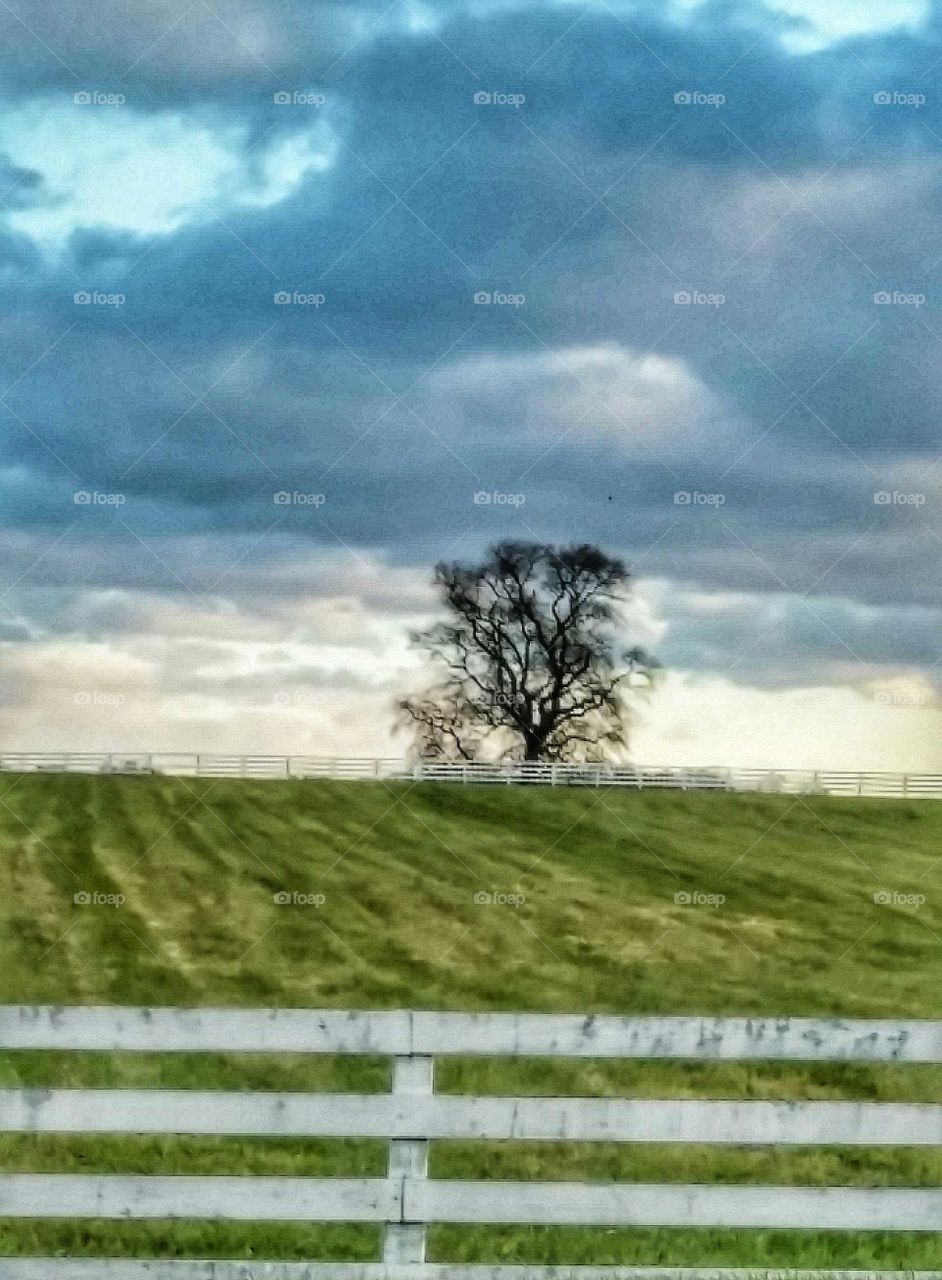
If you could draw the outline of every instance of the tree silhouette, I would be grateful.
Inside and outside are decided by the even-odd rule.
[[[505,541],[491,548],[483,562],[472,566],[442,562],[435,567],[435,581],[447,616],[411,638],[428,655],[440,678],[424,694],[399,701],[400,723],[412,731],[421,756],[470,760],[484,756],[527,760],[598,760],[626,741],[628,717],[627,692],[632,685],[649,682],[656,663],[641,648],[623,645],[621,609],[627,598],[630,574],[623,562],[586,543],[558,549],[545,544]]]

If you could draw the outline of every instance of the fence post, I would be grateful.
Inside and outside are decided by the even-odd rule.
[[[383,1260],[386,1265],[425,1263],[426,1241],[425,1223],[403,1222],[387,1223],[385,1228]],[[392,1094],[423,1095],[431,1094],[434,1089],[434,1058],[426,1055],[413,1055],[393,1058]],[[389,1142],[388,1163],[388,1176],[390,1180],[423,1179],[428,1175],[428,1139],[394,1139]]]

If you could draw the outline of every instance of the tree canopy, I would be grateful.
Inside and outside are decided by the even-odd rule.
[[[421,755],[466,760],[485,757],[537,760],[600,760],[627,742],[629,688],[649,681],[656,664],[641,648],[624,643],[623,607],[627,601],[630,573],[623,562],[586,543],[557,549],[547,544],[504,541],[491,548],[482,562],[471,566],[442,562],[435,567],[435,581],[446,615],[426,629],[412,634],[413,643],[428,654],[437,679],[424,693],[399,701],[401,722],[413,732]]]

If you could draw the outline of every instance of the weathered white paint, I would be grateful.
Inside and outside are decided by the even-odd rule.
[[[942,1280],[942,1271],[894,1271],[759,1269],[559,1266],[437,1264],[391,1265],[376,1263],[335,1263],[94,1259],[0,1259],[0,1280],[760,1280],[763,1276],[771,1280],[876,1280]]]
[[[403,1213],[430,1223],[693,1227],[759,1227],[801,1229],[942,1231],[942,1189],[859,1188],[650,1184],[523,1183],[448,1181],[412,1181],[404,1184]]]
[[[680,1184],[620,1184],[473,1182],[404,1178],[400,1180],[257,1177],[152,1177],[0,1174],[0,1216],[40,1218],[91,1217],[110,1219],[199,1219],[251,1221],[345,1221],[411,1223],[473,1223],[594,1226],[745,1227],[942,1231],[942,1190],[727,1186]]]
[[[547,1056],[755,1060],[942,1062],[942,1020],[885,1020],[583,1016],[577,1015],[383,1011],[198,1009],[30,1006],[0,1006],[0,1048],[164,1052],[283,1052],[386,1055]]]
[[[36,1218],[93,1217],[108,1219],[188,1218],[227,1221],[383,1222],[401,1220],[401,1183],[378,1179],[360,1179],[289,1177],[33,1175],[0,1175],[0,1217]]]
[[[419,1176],[427,1156],[427,1139],[549,1140],[780,1145],[942,1145],[942,1104],[597,1099],[566,1097],[515,1098],[432,1095],[431,1058],[397,1059],[392,1095],[221,1092],[192,1090],[0,1090],[0,1132],[145,1133],[392,1138],[390,1176]],[[410,1092],[421,1081],[427,1093]]]
[[[648,1268],[457,1267],[425,1263],[425,1224],[440,1222],[550,1225],[774,1228],[942,1231],[942,1189],[793,1187],[431,1181],[427,1177],[428,1140],[439,1138],[838,1145],[942,1145],[942,1106],[932,1104],[471,1097],[438,1096],[433,1093],[433,1054],[911,1062],[942,1062],[942,1022],[688,1018],[278,1010],[64,1008],[0,1006],[0,1048],[165,1051],[238,1051],[392,1055],[395,1061],[390,1095],[327,1095],[126,1090],[0,1090],[0,1130],[20,1132],[147,1132],[384,1137],[391,1142],[385,1179],[326,1179],[295,1177],[143,1177],[13,1174],[0,1177],[0,1217],[182,1218],[254,1221],[360,1221],[384,1224],[385,1244],[382,1264],[312,1264],[67,1260],[0,1260],[0,1280],[311,1280],[666,1280],[731,1280],[748,1273]]]
[[[376,1263],[335,1263],[94,1259],[0,1259],[0,1280],[761,1280],[873,1280],[942,1280],[942,1271],[894,1271],[757,1269],[559,1266],[435,1264],[394,1266]]]
[[[434,1076],[434,1058],[426,1056],[396,1058],[393,1064],[392,1097],[382,1099],[386,1104],[407,1109],[433,1102]],[[389,1145],[387,1171],[389,1178],[403,1185],[407,1180],[426,1179],[428,1171],[429,1144],[421,1127],[411,1126]],[[426,1228],[423,1221],[414,1222],[404,1220],[398,1224],[390,1224],[385,1228],[383,1252],[384,1261],[391,1264],[424,1263],[426,1256]]]
[[[0,1006],[0,1048],[164,1052],[227,1052],[365,1054],[408,1054],[411,1050],[410,1013],[403,1011],[374,1012],[294,1009],[199,1009],[122,1007]]]
[[[413,1016],[413,1051],[436,1054],[719,1059],[768,1059],[917,1061],[942,1062],[942,1021],[872,1021],[808,1019],[578,1016],[543,1014],[449,1014],[417,1012]]]

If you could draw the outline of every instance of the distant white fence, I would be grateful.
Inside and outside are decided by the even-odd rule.
[[[96,1050],[110,1052],[236,1052],[388,1055],[392,1061],[391,1092],[379,1095],[156,1090],[0,1089],[0,1131],[8,1133],[188,1134],[382,1138],[389,1141],[386,1177],[130,1176],[83,1174],[0,1174],[0,1217],[376,1223],[384,1228],[383,1262],[354,1264],[40,1258],[0,1258],[0,1280],[327,1280],[637,1280],[760,1276],[758,1272],[619,1267],[468,1266],[426,1261],[426,1226],[435,1223],[749,1228],[935,1232],[942,1230],[942,1188],[778,1186],[435,1180],[426,1176],[430,1139],[874,1146],[942,1146],[942,1105],[927,1103],[798,1102],[439,1096],[434,1090],[434,1058],[449,1055],[942,1063],[942,1022],[388,1012],[0,1006],[0,1050]],[[814,1276],[863,1274],[816,1271]]]
[[[644,789],[747,791],[792,794],[912,798],[942,798],[942,774],[640,765],[455,762],[426,760],[414,764],[395,757],[337,757],[165,752],[123,752],[117,753],[0,751],[0,772],[106,773],[266,779],[411,780],[510,785],[615,786]]]

